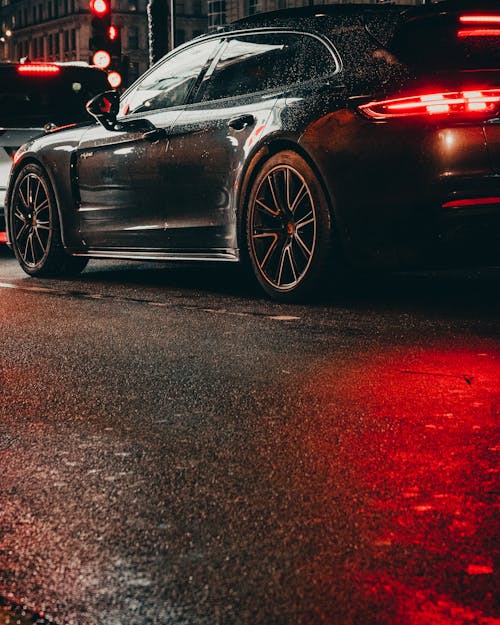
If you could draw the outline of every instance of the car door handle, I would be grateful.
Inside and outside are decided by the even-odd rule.
[[[252,114],[248,114],[232,118],[228,123],[229,127],[237,131],[242,130],[246,127],[255,124],[255,118]]]
[[[147,131],[148,132],[143,133],[142,138],[147,141],[151,142],[166,138],[167,137],[167,133],[165,129],[163,128],[155,128],[155,129]]]

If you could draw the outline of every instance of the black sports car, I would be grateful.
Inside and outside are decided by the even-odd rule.
[[[307,295],[341,264],[390,267],[412,267],[440,263],[499,262],[500,254],[500,12],[496,1],[447,1],[415,8],[390,5],[333,5],[257,15],[214,34],[203,36],[173,51],[154,66],[120,98],[115,92],[105,93],[88,103],[88,111],[100,122],[54,132],[25,144],[15,156],[8,193],[8,238],[24,271],[36,277],[80,272],[89,258],[247,261],[264,290],[278,300],[291,301]]]

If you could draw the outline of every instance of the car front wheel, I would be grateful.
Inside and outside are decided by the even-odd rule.
[[[35,164],[28,164],[21,169],[16,178],[10,202],[10,236],[13,249],[19,263],[24,271],[31,276],[43,277],[75,275],[82,271],[88,261],[84,258],[70,256],[65,253],[62,243],[56,203],[50,183],[42,168]]]
[[[289,302],[300,301],[312,295],[321,285],[321,281],[331,259],[332,222],[329,207],[321,185],[312,169],[304,159],[294,152],[286,150],[276,154],[267,161],[257,175],[250,192],[246,217],[246,237],[251,266],[258,281],[267,294],[278,301]]]

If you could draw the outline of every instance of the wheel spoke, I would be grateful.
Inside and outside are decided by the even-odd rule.
[[[36,180],[37,184],[36,189],[34,194],[34,198],[32,198],[32,200],[33,206],[36,207],[38,198],[38,196],[40,189],[41,183],[39,179],[37,178]],[[36,211],[36,209],[35,207],[35,211]]]
[[[264,233],[266,234],[255,235],[253,239],[259,239],[268,238],[272,237],[272,240],[265,254],[263,259],[259,263],[260,268],[263,270],[272,253],[275,249],[279,238],[276,233]]]
[[[299,230],[311,223],[315,222],[315,218],[312,210],[311,210],[304,216],[295,223],[295,226],[296,230]]]
[[[305,243],[302,239],[298,232],[295,232],[295,236],[294,237],[295,241],[299,244],[299,246],[304,254],[306,259],[309,260],[312,255],[312,249],[309,249]]]
[[[273,202],[276,208],[275,214],[278,215],[283,212],[283,210],[279,195],[279,191],[277,182],[275,172],[272,172],[267,178],[269,186],[273,200]]]
[[[34,209],[35,214],[37,214],[42,211],[46,209],[48,209],[49,204],[48,199],[46,196],[45,199],[39,204],[35,204]]]
[[[19,208],[17,206],[14,212],[14,216],[16,219],[24,224],[27,222],[26,216],[23,214]]]
[[[289,261],[291,270],[292,270],[293,278],[294,283],[297,282],[297,274],[293,257],[293,253],[291,245],[290,244],[287,248]]]
[[[277,276],[276,281],[277,286],[281,286],[283,270],[286,256],[287,252],[287,245],[285,244],[282,249],[279,263]]]
[[[26,240],[24,248],[23,260],[27,263],[28,263],[28,250],[30,242],[31,236],[32,236],[31,231],[26,238]]]
[[[272,215],[270,216],[276,217],[279,215],[280,211],[278,210],[274,211],[260,200],[256,198],[256,208],[260,210],[267,214]]]
[[[27,178],[27,193],[28,207],[32,205],[33,201],[33,196],[32,181],[32,177],[30,174]]]
[[[40,246],[42,252],[42,256],[45,254],[46,250],[46,244],[44,244],[40,236],[40,234],[38,230],[38,228],[35,228],[34,232],[36,236],[38,242]]]
[[[24,196],[22,188],[22,183],[19,187],[19,196],[26,209],[30,208],[29,207],[28,190],[28,183],[26,178],[26,197]]]
[[[23,224],[15,236],[16,240],[18,241],[25,232],[27,230],[28,226],[27,222],[24,222]]]
[[[292,214],[295,214],[295,212],[297,208],[300,203],[308,194],[308,190],[304,182],[295,197],[292,204],[290,206],[290,210]]]

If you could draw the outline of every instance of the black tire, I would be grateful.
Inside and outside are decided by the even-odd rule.
[[[88,262],[87,258],[70,256],[65,252],[61,239],[61,233],[56,203],[53,191],[47,176],[39,165],[31,163],[23,167],[17,174],[10,201],[9,212],[10,237],[14,253],[21,267],[28,275],[36,277],[52,277],[77,275],[84,269]]]
[[[332,220],[328,203],[320,183],[310,165],[295,152],[287,150],[278,153],[265,162],[254,181],[249,194],[246,212],[246,242],[250,263],[258,282],[265,292],[275,300],[283,302],[296,302],[311,298],[322,287],[325,274],[332,262]]]

